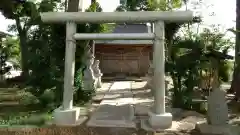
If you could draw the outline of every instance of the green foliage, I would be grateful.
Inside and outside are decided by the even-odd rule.
[[[28,58],[32,56],[28,53],[30,53],[28,49],[28,43],[31,35],[29,35],[34,28],[41,23],[40,16],[39,12],[46,11],[53,11],[54,7],[55,9],[57,5],[58,2],[59,4],[59,0],[43,0],[39,3],[35,3],[32,1],[18,1],[10,0],[12,1],[6,0],[1,0],[0,3],[0,10],[6,18],[15,20],[15,24],[10,26],[9,29],[11,31],[17,32],[19,37],[19,41],[21,56],[21,68],[23,72],[22,75],[25,77],[23,78],[28,77],[29,70],[28,63]]]
[[[74,81],[75,83],[74,82],[75,90],[74,99],[75,103],[83,103],[88,102],[91,98],[95,91],[93,90],[83,90],[82,88],[82,84],[83,70],[82,68],[78,68],[80,69],[76,72]]]
[[[173,0],[169,1],[163,0],[158,1],[154,0],[126,0],[126,3],[123,3],[115,9],[119,12],[128,11],[160,11],[158,10],[164,11],[168,11],[176,8],[180,8],[182,4],[185,0]],[[184,23],[180,22],[168,22],[166,23],[165,24],[165,32],[166,44],[167,50],[170,50],[169,52],[171,52],[171,47],[173,38],[174,36]],[[171,6],[171,7],[168,6],[172,5]]]
[[[19,40],[20,39],[11,37],[7,37],[3,40],[2,44],[6,50],[8,55],[9,55],[8,61],[12,62],[15,68],[20,68],[20,51],[19,44]]]
[[[52,116],[50,114],[46,113],[41,113],[43,114],[25,114],[25,116],[20,116],[16,114],[9,114],[9,115],[7,119],[8,120],[1,120],[0,125],[3,126],[1,125],[6,125],[6,127],[13,126],[28,125],[29,127],[33,127],[35,128],[37,127],[46,125],[47,122],[51,120],[52,120]]]
[[[55,105],[60,105],[62,99],[63,87],[64,69],[65,47],[65,29],[66,29],[65,25],[59,25],[53,24],[55,25],[44,24],[40,22],[39,23],[36,28],[32,30],[29,36],[28,48],[30,57],[28,65],[31,72],[28,83],[32,88],[28,90],[38,98],[43,105],[47,105],[53,100],[48,98],[54,98]],[[88,48],[89,41],[76,41],[75,70],[76,73],[75,78],[75,93],[74,98],[75,102],[80,102],[84,101],[84,102],[89,100],[93,92],[82,91],[81,86],[82,72],[85,66],[82,58]],[[105,25],[99,24],[78,24],[77,27],[77,33],[85,33],[100,32],[105,29]],[[87,11],[101,11],[100,7],[98,3],[93,3]],[[53,91],[54,95],[47,94],[43,96],[46,90]],[[44,11],[49,10],[54,10],[54,6],[52,6],[52,9],[47,6],[47,8],[43,7]],[[39,5],[44,6],[48,4],[41,4]]]
[[[116,11],[148,11],[163,10],[161,11],[171,10],[175,8],[180,8],[182,5],[182,0],[175,0],[171,1],[161,0],[155,1],[157,0],[126,0],[126,3],[124,3],[118,7],[117,7]],[[171,4],[171,8],[170,6]]]
[[[88,51],[89,47],[93,41],[78,41],[78,43],[76,49],[76,63],[75,67],[76,69],[74,81],[75,92],[74,99],[75,103],[84,102],[86,102],[90,100],[95,91],[93,90],[87,91],[82,89],[82,80],[83,72],[85,68],[85,63],[84,65],[83,57],[86,51]],[[106,31],[108,28],[108,26],[104,24],[86,24],[82,25],[78,25],[78,31],[79,31],[83,33],[87,32],[88,33],[97,33]],[[102,10],[99,4],[100,3],[95,2],[94,1],[86,11],[87,12],[101,12]]]
[[[27,106],[28,105],[33,105],[33,104],[37,105],[39,102],[39,100],[35,96],[28,92],[24,92],[26,91],[19,93],[18,93],[17,97],[18,95],[19,99],[15,99],[19,102],[19,104]]]
[[[55,93],[55,98],[56,96],[55,103],[60,104],[62,97],[62,93],[61,95],[63,82],[64,65],[65,43],[65,25],[49,25],[51,26],[40,24],[38,29],[36,29],[32,32],[32,36],[30,42],[28,43],[28,47],[30,51],[30,55],[32,56],[29,60],[29,67],[31,71],[31,72],[28,84],[34,88],[31,89],[31,93],[37,97],[41,97],[41,96],[47,89],[51,89],[56,92]]]
[[[229,61],[225,60],[224,61],[220,61],[219,72],[218,73],[221,81],[224,82],[229,82],[230,78],[231,80],[230,76],[229,76],[233,67],[233,66]]]
[[[10,55],[8,47],[3,44],[0,43],[0,77],[6,73],[9,72],[10,69],[11,68],[6,65],[6,61],[7,61]]]
[[[17,26],[18,32],[26,30],[27,31],[30,27],[33,24],[37,23],[39,20],[39,16],[36,4],[33,4],[35,3],[29,1],[25,1],[21,2],[16,0],[17,1],[10,0],[12,1],[6,0],[1,0],[0,3],[0,10],[6,18],[15,20],[16,21],[22,21],[20,22],[24,24],[22,26],[18,26],[18,24],[16,24]],[[47,0],[43,0],[45,1]]]
[[[227,62],[228,56],[226,56],[227,50],[231,47],[232,43],[228,39],[224,39],[224,35],[217,31],[212,32],[206,28],[203,33],[193,35],[194,38],[190,37],[184,37],[186,38],[180,37],[174,38],[171,55],[171,61],[166,62],[166,72],[170,74],[173,80],[173,85],[174,85],[172,97],[172,107],[178,107],[188,109],[197,109],[199,112],[202,107],[193,102],[193,95],[196,90],[201,90],[199,85],[202,80],[202,72],[205,71],[210,72],[214,70],[218,69],[219,75],[220,80],[225,82],[229,80],[229,72],[230,68],[231,68]],[[212,58],[219,62],[218,66],[214,63],[213,63]],[[201,96],[197,98],[204,98],[204,94]],[[208,78],[211,79],[211,77]]]
[[[188,39],[184,40],[185,39],[178,38],[178,39],[174,41],[173,49],[171,59],[172,57],[172,62],[170,62],[166,63],[166,72],[169,72],[173,80],[174,89],[173,87],[172,92],[173,90],[172,99],[172,106],[174,107],[178,107],[186,109],[191,109],[193,108],[192,103],[192,98],[191,96],[193,92],[193,89],[198,85],[199,75],[198,71],[199,65],[202,55],[203,52],[201,48],[202,44],[200,41],[196,40],[192,40]]]

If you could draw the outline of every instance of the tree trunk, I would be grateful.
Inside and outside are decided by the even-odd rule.
[[[233,78],[231,86],[230,92],[235,92],[236,94],[236,98],[237,100],[240,99],[240,85],[238,85],[240,82],[240,60],[239,56],[240,58],[239,52],[240,54],[240,31],[239,33],[240,27],[240,1],[238,0],[236,0],[236,32],[235,49],[235,58],[234,69]]]
[[[66,13],[68,8],[66,7],[68,7],[67,3],[68,5],[68,0],[65,0],[64,5],[65,11]]]
[[[78,12],[79,6],[79,0],[68,0],[68,4],[67,8],[68,6],[67,12]]]
[[[26,43],[27,45],[27,38],[26,33],[21,33],[20,35],[19,33],[20,40],[20,44],[21,60],[22,75],[24,78],[28,77],[29,74],[27,73],[29,72],[28,65],[28,52],[27,48],[28,50]]]
[[[20,45],[21,59],[21,64],[22,72],[21,76],[25,77],[24,78],[28,77],[29,74],[27,73],[29,72],[28,65],[28,52],[27,48],[28,50],[27,45],[27,32],[26,30],[22,28],[19,17],[16,17],[15,20],[18,33],[20,41]]]

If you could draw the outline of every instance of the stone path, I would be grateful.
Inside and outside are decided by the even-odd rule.
[[[124,81],[116,81],[104,86],[109,88],[102,88],[105,89],[104,93],[98,92],[103,95],[102,99],[97,109],[91,114],[90,118],[87,122],[87,127],[112,128],[121,128],[125,130],[130,129],[142,129],[142,122],[148,119],[148,112],[153,104],[153,99],[152,92],[148,89],[144,88],[146,82]],[[173,116],[173,123],[172,127],[164,131],[168,132],[171,131],[175,132],[179,132],[183,130],[185,131],[189,131],[195,128],[196,122],[204,120],[204,118],[196,115],[199,114],[189,111],[186,112],[181,109],[176,108],[172,109],[167,107],[166,110],[167,112],[171,112]],[[152,133],[152,128],[148,130]],[[189,119],[187,121],[184,119]]]
[[[122,127],[135,128],[136,126],[135,122],[133,121],[134,119],[134,108],[132,104],[133,102],[133,94],[131,90],[131,81],[120,81],[118,82],[114,82],[111,86],[108,91],[106,91],[102,100],[99,107],[97,109],[91,116],[90,120],[87,123],[88,126],[97,127]]]
[[[98,88],[96,91],[96,95],[93,97],[93,101],[96,102],[101,102],[101,101],[103,98],[106,92],[109,91],[109,90],[113,83],[109,82],[110,83],[102,83],[102,88]]]
[[[140,119],[148,119],[148,112],[150,108],[153,104],[153,97],[150,89],[148,89],[144,88],[147,82],[145,81],[141,82],[133,81],[116,81],[114,82],[108,83],[104,83],[102,89],[98,90],[96,96],[94,97],[94,101],[99,101],[101,100],[99,107],[93,112],[90,119],[87,123],[88,126],[99,127],[129,127],[136,128],[136,125],[141,123]]]

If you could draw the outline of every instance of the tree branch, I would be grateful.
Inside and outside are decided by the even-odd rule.
[[[15,19],[17,30],[20,36],[20,33],[24,32],[23,31],[23,29],[21,25],[20,18],[19,17],[15,17]]]

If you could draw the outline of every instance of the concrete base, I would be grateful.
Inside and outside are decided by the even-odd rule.
[[[74,107],[73,109],[67,110],[63,110],[61,106],[60,108],[55,109],[53,113],[54,119],[53,121],[55,125],[65,125],[63,126],[70,125],[76,125],[80,124],[79,121],[80,112],[80,108],[78,107]]]
[[[148,123],[149,121],[149,124],[153,127],[164,129],[170,128],[172,125],[172,117],[171,113],[157,114],[154,113],[150,111],[149,113],[148,111],[149,118]]]

